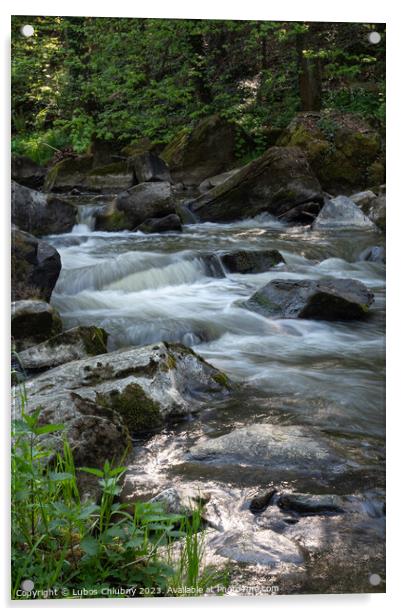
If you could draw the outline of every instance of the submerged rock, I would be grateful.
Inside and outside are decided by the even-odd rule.
[[[304,473],[330,472],[339,462],[339,458],[319,433],[300,426],[281,426],[270,424],[255,424],[237,429],[225,435],[198,443],[190,449],[189,455],[190,460],[199,461],[215,465],[244,465],[256,467],[261,466],[267,466],[271,473],[279,471],[293,474]]]
[[[209,495],[200,491],[186,487],[181,488],[179,487],[173,486],[165,489],[148,501],[151,503],[162,503],[167,513],[190,515],[203,504],[209,501]]]
[[[248,274],[259,273],[264,272],[279,264],[285,262],[283,257],[278,250],[262,250],[258,251],[248,250],[238,250],[238,251],[227,253],[220,255],[221,260],[226,269],[230,272],[234,272]]]
[[[367,248],[363,251],[362,251],[358,257],[358,261],[366,261],[378,263],[385,263],[386,257],[385,248],[381,246],[373,246]]]
[[[344,513],[342,498],[337,495],[326,494],[320,495],[293,493],[280,494],[277,505],[284,510],[288,510],[309,515],[327,513]]]
[[[17,350],[27,348],[54,336],[60,333],[62,329],[62,322],[59,314],[55,308],[46,302],[37,300],[19,300],[11,303],[11,332],[16,345]]]
[[[161,233],[171,231],[182,231],[182,227],[180,219],[176,214],[168,214],[170,215],[160,218],[153,218],[145,220],[136,230],[141,231],[145,233]]]
[[[304,560],[301,550],[295,542],[278,533],[271,530],[247,530],[243,532],[236,531],[216,534],[212,541],[210,541],[208,547],[213,547],[218,554],[237,562],[255,564],[266,566],[277,566],[283,563],[290,563],[296,565],[302,564]]]
[[[46,340],[40,344],[29,348],[19,354],[19,358],[21,365],[26,372],[37,372],[47,370],[74,360],[81,359],[88,356],[103,354],[107,352],[107,333],[101,328],[94,326],[79,326],[58,334]]]
[[[137,347],[70,362],[48,371],[25,383],[30,410],[41,407],[41,421],[45,423],[63,423],[69,440],[73,447],[74,453],[80,464],[103,464],[104,460],[113,458],[127,446],[128,438],[124,434],[138,434],[151,432],[162,427],[168,419],[186,416],[195,411],[202,401],[213,395],[224,395],[229,386],[229,381],[223,374],[203,360],[190,349],[178,344],[160,343],[143,347]],[[95,425],[98,419],[103,426],[86,440],[87,424]],[[115,444],[109,452],[106,444],[111,430],[110,440]],[[121,441],[116,449],[116,442],[119,433]]]
[[[50,194],[46,194],[20,185],[13,181],[11,188],[11,206],[12,222],[24,231],[37,235],[48,235],[58,233],[67,233],[71,231],[76,222],[76,216],[77,212],[75,206],[65,200]]]
[[[359,281],[352,279],[343,279],[332,277],[328,277],[320,280],[311,280],[307,279],[295,280],[275,279],[260,289],[246,301],[242,304],[245,308],[267,317],[336,320],[360,319],[366,317],[370,306],[374,300],[374,294]]]
[[[191,203],[191,208],[201,221],[209,221],[224,222],[253,217],[262,212],[267,212],[277,217],[282,217],[298,206],[308,207],[308,217],[304,215],[302,209],[294,222],[311,222],[312,218],[317,215],[323,205],[323,195],[318,181],[312,172],[303,153],[299,148],[291,147],[271,147],[264,154],[241,169],[224,182],[196,199]]]
[[[360,208],[349,198],[345,196],[340,196],[327,201],[312,225],[312,229],[324,229],[343,228],[347,229],[360,228],[374,229],[375,225],[368,217],[364,215]]]
[[[11,281],[12,301],[27,299],[41,299],[49,301],[61,269],[61,261],[60,256],[56,249],[48,243],[20,230],[13,225],[11,240]]]
[[[175,214],[175,208],[172,197],[171,187],[169,182],[145,182],[135,186],[125,192],[120,193],[113,202],[111,207],[105,211],[99,213],[96,217],[96,230],[116,231],[127,229],[129,230],[136,229],[140,224],[149,219],[165,217],[171,214]]]

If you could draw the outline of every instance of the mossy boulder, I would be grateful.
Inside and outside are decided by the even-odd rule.
[[[275,279],[254,293],[247,301],[242,304],[247,309],[267,317],[312,319],[327,320],[348,320],[365,318],[374,299],[374,294],[359,281],[352,279],[343,279],[328,277],[317,281],[308,279],[298,280]]]
[[[65,192],[76,188],[80,188],[81,184],[85,177],[93,168],[93,156],[90,154],[64,159],[57,163],[49,169],[45,179],[44,189],[47,191],[54,191]]]
[[[51,194],[47,194],[29,188],[12,181],[11,190],[11,206],[12,222],[22,230],[35,235],[47,235],[59,233],[67,233],[71,231],[76,222],[77,211],[74,205],[68,201]]]
[[[163,416],[160,411],[160,405],[145,393],[144,389],[137,383],[130,384],[121,392],[113,390],[107,394],[99,394],[96,399],[98,404],[114,410],[121,416],[130,433],[135,434],[147,433],[155,431],[159,429],[163,426],[164,422]]]
[[[66,159],[61,161],[55,165],[48,171],[45,182],[45,187],[46,191],[64,192],[76,189],[80,191],[99,192],[118,192],[126,189],[133,185],[134,181],[133,170],[126,160],[122,160],[115,162],[111,162],[105,165],[95,166],[94,161],[96,160],[92,154],[85,155]]]
[[[181,182],[186,185],[194,186],[199,184],[208,177],[214,176],[235,167],[240,155],[245,155],[244,148],[248,148],[248,142],[243,130],[239,127],[216,114],[202,119],[192,130],[184,127],[162,151],[161,156],[169,166],[172,177],[175,182]],[[244,146],[241,151],[240,145]]]
[[[108,335],[104,329],[94,326],[79,326],[52,336],[43,342],[34,346],[30,347],[19,354],[19,360],[22,367],[27,373],[35,373],[53,368],[71,361],[106,353],[107,351],[107,341]]]
[[[20,230],[13,225],[11,239],[11,295],[13,301],[20,300],[32,299],[49,301],[61,269],[61,261],[60,256],[56,249],[48,243]]]
[[[73,361],[57,367],[26,381],[25,386],[30,410],[41,408],[43,421],[47,423],[64,423],[66,435],[72,446],[75,458],[82,464],[94,464],[102,466],[105,459],[117,458],[129,444],[128,435],[142,434],[160,429],[167,421],[188,416],[196,411],[213,396],[221,397],[228,394],[229,380],[190,349],[180,344],[159,344],[131,348]],[[110,444],[110,451],[104,446],[105,442]],[[89,425],[94,429],[90,434]]]
[[[297,146],[303,150],[313,170],[324,189],[330,192],[342,192],[348,194],[365,186],[382,183],[384,176],[384,156],[382,140],[380,134],[358,115],[347,113],[342,113],[330,110],[325,110],[321,112],[304,112],[297,115],[285,130],[278,141],[278,145],[287,146]]]
[[[262,156],[243,167],[225,181],[202,195],[190,203],[190,208],[201,221],[227,222],[251,217],[263,212],[267,212],[282,219],[291,214],[294,222],[311,222],[321,209],[324,200],[320,184],[311,169],[302,151],[296,147],[271,147]],[[294,214],[298,207],[301,210]]]

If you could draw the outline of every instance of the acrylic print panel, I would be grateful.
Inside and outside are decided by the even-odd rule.
[[[385,158],[385,24],[351,23],[17,16],[12,18],[12,364],[13,402],[12,497],[12,598],[19,600],[50,598],[118,598],[385,592],[384,534],[385,516],[384,468]]]

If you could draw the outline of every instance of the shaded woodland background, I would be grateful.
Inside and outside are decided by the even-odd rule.
[[[155,144],[165,145],[183,128],[190,130],[203,117],[216,113],[242,127],[237,144],[239,159],[257,156],[274,143],[280,132],[299,111],[328,109],[359,113],[383,134],[385,117],[385,24],[276,22],[74,17],[33,17],[15,16],[12,20],[12,153],[27,155],[40,164],[47,164],[58,149],[71,148],[78,153],[85,152],[95,138],[123,146],[145,137]],[[29,39],[21,36],[20,27],[27,23],[34,25],[35,35]],[[382,34],[381,42],[376,45],[369,42],[368,35],[374,29]],[[252,139],[252,154],[244,142],[244,133]]]

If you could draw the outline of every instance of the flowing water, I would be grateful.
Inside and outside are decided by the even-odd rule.
[[[315,232],[305,227],[288,227],[267,216],[231,224],[187,224],[180,233],[146,235],[139,232],[93,232],[93,215],[101,204],[81,206],[81,220],[70,235],[51,236],[49,240],[60,252],[63,268],[51,300],[60,312],[66,328],[81,324],[102,326],[110,335],[108,349],[147,344],[162,340],[183,342],[243,386],[227,400],[209,403],[198,415],[143,442],[138,442],[131,468],[133,480],[151,492],[166,485],[200,483],[212,490],[221,512],[229,509],[225,524],[226,537],[245,528],[252,536],[263,527],[272,529],[279,521],[251,515],[246,504],[254,490],[268,485],[304,492],[342,494],[358,500],[347,522],[312,515],[286,527],[287,537],[304,542],[303,566],[292,563],[292,581],[286,587],[283,566],[278,579],[283,592],[327,592],[339,588],[353,591],[376,590],[367,583],[369,574],[382,572],[383,519],[380,510],[383,497],[384,395],[384,328],[385,288],[384,265],[357,260],[365,247],[382,244],[382,236],[372,231]],[[348,466],[315,477],[309,465],[292,475],[272,465],[246,464],[240,459],[210,464],[190,458],[188,448],[252,424],[269,424],[282,427],[299,426],[324,436]],[[376,294],[366,322],[330,322],[315,320],[268,319],[241,308],[240,301],[274,278],[320,278],[328,275],[358,279]],[[261,274],[230,274],[222,270],[218,253],[240,249],[278,249],[287,262]],[[262,573],[249,573],[257,559],[246,558],[248,574],[239,566],[236,580],[261,580]],[[354,554],[355,570],[350,563],[350,554]]]

